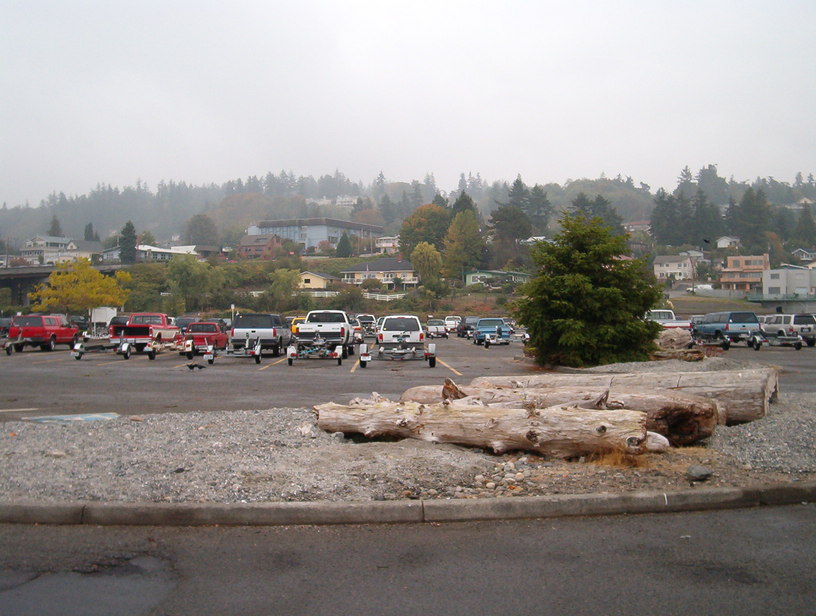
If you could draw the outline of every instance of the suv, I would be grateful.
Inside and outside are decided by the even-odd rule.
[[[12,350],[19,352],[23,350],[25,346],[39,347],[42,351],[54,351],[56,344],[64,344],[71,348],[79,341],[79,329],[73,324],[69,323],[65,315],[52,314],[50,315],[20,315],[13,317],[8,332],[8,339],[5,349],[7,354],[11,354]]]
[[[472,331],[473,343],[479,345],[483,344],[486,348],[493,344],[509,344],[512,328],[501,318],[480,318]]]
[[[372,337],[376,336],[377,331],[376,320],[373,314],[358,314],[355,316],[363,330],[363,335]]]
[[[778,314],[766,315],[762,327],[767,336],[791,336],[800,335],[810,348],[816,344],[816,318],[811,314],[800,313],[802,314]]]
[[[468,316],[461,320],[458,325],[456,331],[458,337],[470,338],[473,330],[480,317],[476,317]]]
[[[289,344],[291,337],[291,330],[279,314],[271,314],[247,313],[236,315],[230,334],[230,344],[234,350],[244,349],[248,339],[259,339],[261,352],[270,351],[273,356],[278,356],[282,350]]]
[[[733,311],[727,312],[707,313],[700,322],[695,324],[692,332],[693,336],[707,339],[728,340],[735,343],[743,340],[750,341],[751,337],[761,331],[761,327],[755,312]]]

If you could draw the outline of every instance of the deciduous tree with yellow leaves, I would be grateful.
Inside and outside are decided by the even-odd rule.
[[[30,294],[34,311],[62,313],[86,313],[92,308],[104,306],[122,306],[130,293],[122,285],[130,280],[130,274],[119,270],[113,277],[105,275],[93,268],[87,259],[81,258],[74,262],[58,265],[50,275],[47,282],[37,286],[34,292]]]

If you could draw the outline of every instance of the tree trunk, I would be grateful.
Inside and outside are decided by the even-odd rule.
[[[583,408],[626,409],[647,413],[646,430],[662,434],[675,446],[688,445],[710,436],[719,420],[719,404],[715,400],[676,391],[643,388],[627,389],[616,387],[611,390],[593,387],[570,387],[514,389],[459,387],[449,378],[442,387],[421,386],[409,389],[402,395],[401,400],[430,404],[447,399],[463,405],[483,404],[490,406],[530,408],[541,408],[563,404],[569,404]]]
[[[380,399],[373,400],[356,400],[348,405],[329,403],[313,407],[318,415],[318,427],[329,432],[360,433],[368,437],[384,435],[412,438],[433,442],[444,442],[491,449],[497,453],[515,450],[524,450],[562,458],[617,451],[642,455],[655,442],[658,450],[665,445],[659,436],[655,440],[645,429],[646,414],[628,410],[592,410],[569,406],[555,406],[543,409],[532,409],[453,405],[449,402],[429,405],[411,402],[391,402]]]
[[[778,377],[776,368],[768,367],[738,371],[618,373],[537,374],[528,376],[480,377],[471,381],[471,387],[482,388],[522,388],[526,389],[568,387],[603,389],[610,389],[618,392],[635,388],[665,389],[679,391],[717,400],[728,425],[756,420],[766,416],[769,402],[775,401],[778,389]]]

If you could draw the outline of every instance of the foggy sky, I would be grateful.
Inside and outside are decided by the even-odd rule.
[[[622,174],[657,187],[673,188],[681,168],[717,164],[721,176],[744,180],[762,175],[792,182],[797,171],[816,173],[816,67],[816,2],[633,1],[629,2],[416,2],[130,1],[0,0],[0,202],[37,204],[52,191],[81,195],[100,183],[120,186],[171,180],[200,184],[284,170],[315,177],[339,170],[351,179],[370,183],[381,170],[389,181],[409,181],[433,172],[440,189],[455,189],[460,172],[479,172],[485,180],[513,180],[519,172],[527,184]]]

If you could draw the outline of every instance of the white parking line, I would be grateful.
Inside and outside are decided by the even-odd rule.
[[[33,408],[27,408],[5,409],[0,409],[0,413],[8,413],[21,412],[36,411],[41,409],[37,408],[31,407]]]

